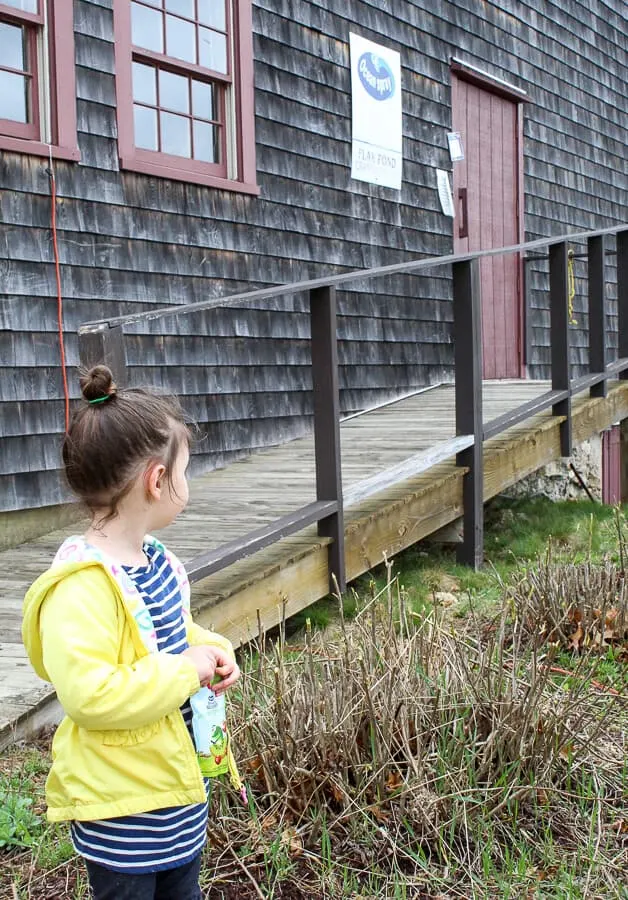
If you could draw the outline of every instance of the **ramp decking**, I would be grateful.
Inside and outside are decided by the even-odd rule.
[[[454,387],[448,385],[431,388],[344,421],[341,426],[342,464],[345,501],[345,551],[347,576],[350,580],[382,561],[384,552],[390,556],[453,521],[461,514],[463,469],[455,466],[455,454],[461,447],[454,435]],[[316,498],[313,439],[308,437],[260,452],[193,481],[189,508],[161,536],[185,560],[266,524]],[[257,634],[259,621],[267,628],[328,593],[327,542],[313,526],[239,562],[193,586],[193,605],[198,622],[216,628],[239,644]],[[21,601],[30,583],[45,569],[65,535],[64,530],[0,554],[3,575],[0,597],[0,747],[59,717],[59,710],[50,687],[39,680],[31,670],[20,640]],[[484,499],[488,499],[542,465],[560,456],[559,418],[546,411],[533,416],[484,444]],[[573,398],[572,426],[575,444],[628,416],[628,382],[609,382],[608,397],[592,399],[585,393]],[[546,392],[549,385],[545,382],[511,381],[483,384],[483,416],[486,423]]]

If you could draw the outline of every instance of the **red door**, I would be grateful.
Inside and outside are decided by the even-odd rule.
[[[453,163],[456,216],[454,220],[454,252],[464,252],[518,244],[520,235],[519,208],[519,162],[518,103],[459,77],[452,73],[453,131],[461,134],[464,160]],[[523,374],[521,353],[522,317],[519,255],[512,254],[481,260],[483,360],[484,379],[518,378]]]

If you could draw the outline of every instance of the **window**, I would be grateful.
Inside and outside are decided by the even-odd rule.
[[[253,72],[250,0],[115,0],[116,68],[120,161],[123,168],[176,179],[256,193],[253,111]]]
[[[79,159],[76,142],[76,101],[74,77],[74,54],[72,0],[0,0],[0,148],[47,155],[51,149],[55,157]]]

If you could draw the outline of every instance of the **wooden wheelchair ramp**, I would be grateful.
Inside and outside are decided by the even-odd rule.
[[[439,385],[347,419],[341,425],[342,468],[345,503],[345,554],[347,578],[351,580],[396,553],[431,534],[461,516],[464,468],[455,464],[455,455],[470,444],[468,438],[455,437],[454,386]],[[313,438],[307,437],[264,451],[192,481],[190,507],[160,536],[186,561],[274,521],[316,498]],[[318,536],[316,525],[312,525],[192,585],[195,619],[205,626],[216,628],[238,645],[256,636],[260,624],[267,629],[328,594],[328,539]],[[58,532],[0,554],[4,581],[0,598],[0,748],[57,719],[60,711],[50,687],[35,677],[26,658],[20,635],[22,598],[29,585],[48,564],[67,532]],[[561,456],[560,429],[562,418],[547,410],[532,416],[484,442],[484,500],[489,499],[546,463]],[[628,382],[609,380],[607,397],[592,398],[583,392],[572,400],[572,433],[576,444],[628,417]],[[483,420],[488,423],[543,395],[549,389],[546,382],[502,381],[483,384]]]

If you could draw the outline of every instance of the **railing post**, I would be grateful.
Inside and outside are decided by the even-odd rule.
[[[597,374],[606,372],[606,309],[605,248],[604,236],[588,238],[587,246],[588,264],[588,300],[589,322],[589,368],[590,374]],[[590,388],[590,397],[607,397],[607,378]]]
[[[551,363],[552,390],[569,391],[570,387],[569,364],[569,326],[568,311],[569,301],[568,278],[568,246],[566,241],[550,245],[549,249],[550,317]],[[565,420],[560,424],[560,436],[561,454],[564,458],[572,454],[571,413],[571,396],[567,397],[553,405],[552,413],[557,416],[564,416]]]
[[[119,326],[110,327],[106,324],[79,331],[79,349],[80,367],[87,369],[99,364],[107,365],[111,369],[116,385],[122,388],[128,384],[128,378],[123,327]]]
[[[482,405],[482,346],[480,260],[474,259],[453,264],[455,388],[456,435],[474,435],[474,445],[456,455],[456,464],[468,468],[463,480],[463,541],[458,546],[458,561],[477,570],[483,563],[484,524],[483,519],[483,428]]]
[[[336,308],[336,289],[330,286],[310,290],[311,347],[314,411],[314,425],[317,501],[335,500],[338,505],[338,512],[318,523],[319,535],[333,538],[329,548],[329,572],[330,592],[335,591],[334,576],[341,591],[346,589],[346,580],[344,544],[344,524],[341,471],[340,425]]]
[[[617,297],[618,319],[618,359],[628,358],[628,229],[617,232]],[[628,379],[628,369],[619,374],[619,379]]]
[[[618,322],[618,359],[628,358],[628,229],[617,232],[616,239],[617,263],[617,300]],[[628,419],[624,418],[620,423],[620,455],[621,477],[621,501],[624,503],[628,502]],[[628,370],[624,370],[617,375],[620,380],[628,380]]]

